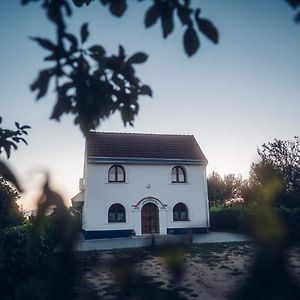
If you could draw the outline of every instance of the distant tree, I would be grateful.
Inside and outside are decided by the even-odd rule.
[[[213,171],[208,177],[207,181],[208,189],[208,198],[211,204],[212,203],[219,201],[223,201],[224,200],[223,193],[224,186],[223,181],[221,177],[217,172]]]
[[[20,225],[24,219],[24,216],[17,203],[17,201],[20,197],[20,195],[17,190],[2,177],[0,177],[0,229],[6,228],[7,227]]]
[[[276,196],[273,200],[276,204],[281,204],[296,207],[294,206],[300,207],[300,140],[298,136],[292,141],[275,139],[274,142],[270,142],[262,145],[262,147],[257,151],[261,158],[261,162],[252,164],[249,177],[243,191],[244,197],[249,201],[256,200],[261,198],[261,193],[267,193],[266,187],[273,183],[274,189],[278,189]]]
[[[235,198],[240,197],[242,188],[243,180],[241,175],[230,174],[226,175],[225,175],[223,179],[218,173],[214,171],[208,177],[207,184],[208,182],[208,197],[210,202],[219,202],[223,203],[226,199],[227,200]]]
[[[258,150],[258,154],[259,154],[262,160],[262,164],[267,167],[272,168],[281,181],[282,187],[279,200],[284,204],[288,204],[294,206],[300,206],[300,138],[295,136],[293,141],[276,139],[272,142],[262,145],[262,148]]]

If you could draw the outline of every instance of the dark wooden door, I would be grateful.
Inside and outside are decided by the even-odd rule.
[[[151,203],[146,203],[142,208],[141,216],[142,226],[142,234],[160,233],[159,232],[159,215],[158,208],[155,204]]]

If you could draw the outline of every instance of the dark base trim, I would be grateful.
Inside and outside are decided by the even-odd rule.
[[[96,239],[115,238],[129,237],[131,236],[133,231],[131,230],[109,230],[91,231],[86,231],[82,229],[82,231],[83,235],[86,240],[92,239]]]
[[[205,227],[199,227],[197,228],[167,228],[167,234],[174,235],[180,235],[193,233],[192,234],[208,233],[208,229]]]

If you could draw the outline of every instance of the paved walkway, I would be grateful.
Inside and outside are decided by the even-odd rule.
[[[140,236],[142,237],[122,238],[107,239],[91,240],[84,240],[80,241],[77,247],[78,252],[79,251],[108,250],[114,249],[129,248],[146,247],[151,245],[151,236]],[[231,242],[236,242],[247,241],[252,240],[247,236],[243,235],[224,232],[211,232],[207,234],[203,234],[193,235],[193,243],[208,243]],[[159,236],[155,237],[155,243],[159,245],[168,242],[170,243],[179,241],[183,239],[183,236],[173,236],[169,235],[167,236]]]

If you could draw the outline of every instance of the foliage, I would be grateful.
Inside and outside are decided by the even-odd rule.
[[[299,12],[300,4],[300,0],[285,0],[286,2],[290,4],[291,7],[295,10],[299,9],[298,10],[295,16],[295,19],[294,17],[295,22],[299,23],[300,21],[300,10]]]
[[[4,150],[7,156],[7,158],[9,158],[11,153],[11,149],[17,150],[16,149],[18,148],[17,144],[21,142],[21,141],[26,144],[27,144],[26,140],[22,137],[24,134],[27,135],[27,129],[30,129],[30,126],[26,125],[20,126],[19,122],[15,122],[16,130],[4,129],[0,127],[0,155]],[[0,116],[0,124],[2,123],[2,119]]]
[[[239,205],[233,206],[228,206],[218,205],[216,206],[212,206],[210,212],[210,219],[211,229],[214,231],[225,231],[243,233],[249,233],[248,223],[249,219],[249,211],[247,207]]]
[[[207,183],[208,185],[208,198],[211,203],[218,202],[224,203],[226,199],[227,200],[234,198],[240,197],[241,195],[241,189],[243,182],[241,175],[230,174],[226,175],[222,179],[221,177],[218,173],[214,171],[208,177]]]
[[[281,140],[275,139],[274,141],[267,144],[263,144],[262,148],[258,150],[258,152],[262,160],[262,164],[267,168],[273,169],[275,174],[279,179],[281,181],[282,187],[279,200],[281,203],[285,203],[292,206],[300,206],[300,138],[296,136],[294,141],[285,140]]]
[[[27,220],[23,225],[10,227],[0,231],[0,277],[1,297],[9,299],[23,299],[25,295],[23,289],[27,284],[24,285],[25,282],[29,281],[39,273],[46,258],[50,255],[57,244],[57,231],[54,218],[50,216],[45,219],[41,228],[37,231],[33,223]],[[34,295],[35,290],[30,290],[31,295]],[[23,297],[16,297],[19,293]]]
[[[242,197],[248,202],[255,200],[262,199],[266,193],[272,192],[264,187],[268,186],[277,192],[273,194],[272,204],[279,206],[282,205],[293,207],[300,207],[300,138],[296,136],[294,141],[282,140],[275,139],[274,142],[267,143],[262,145],[261,149],[257,149],[262,161],[258,163],[252,164],[249,179],[244,184],[242,192]]]
[[[230,206],[214,205],[210,208],[210,216],[211,230],[216,231],[226,231],[247,234],[253,234],[256,229],[255,227],[259,227],[258,230],[262,232],[263,228],[267,226],[269,216],[271,212],[275,214],[282,223],[286,231],[286,237],[299,241],[300,237],[300,208],[290,208],[285,206],[275,207],[268,207],[266,208],[259,202],[243,205]],[[264,224],[261,224],[257,219],[261,214]],[[269,227],[275,228],[275,224]]]
[[[20,195],[15,188],[11,185],[2,177],[0,177],[0,230],[8,227],[13,226],[21,225],[24,219],[23,213],[21,212],[19,207],[17,203],[17,201],[20,197]]]
[[[37,91],[37,99],[44,97],[47,93],[49,84],[54,81],[57,100],[50,118],[58,121],[63,114],[74,114],[74,123],[80,126],[81,131],[85,134],[90,130],[96,128],[100,123],[116,111],[120,112],[124,125],[128,124],[133,125],[133,121],[139,110],[139,98],[143,95],[152,96],[152,91],[150,87],[141,83],[140,79],[135,74],[135,65],[145,63],[148,57],[145,53],[141,52],[128,56],[123,46],[119,46],[118,55],[107,55],[103,46],[98,44],[87,46],[87,42],[89,35],[88,23],[82,24],[78,38],[67,30],[66,20],[71,17],[73,9],[70,0],[21,0],[23,5],[33,2],[42,2],[42,7],[46,12],[48,19],[56,26],[56,42],[45,38],[35,37],[31,38],[49,52],[44,60],[53,63],[52,67],[40,71],[38,76],[31,86],[31,91]],[[211,21],[201,17],[199,8],[194,9],[190,5],[190,1],[176,0],[153,0],[151,7],[146,11],[144,24],[146,28],[152,26],[160,19],[164,39],[174,31],[174,14],[177,13],[178,18],[185,30],[183,38],[184,49],[188,56],[195,54],[200,46],[200,41],[197,31],[202,33],[214,43],[218,43],[218,31]],[[127,0],[100,0],[101,5],[108,6],[112,15],[120,17],[125,13],[127,6]],[[79,7],[90,4],[92,0],[72,0],[73,4]]]

